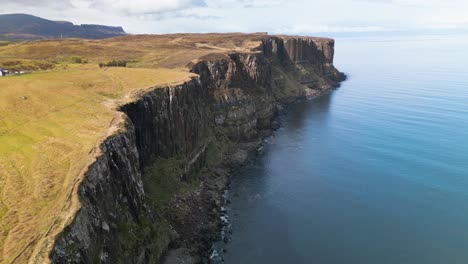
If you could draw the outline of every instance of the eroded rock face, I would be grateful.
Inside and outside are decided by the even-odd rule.
[[[128,115],[135,128],[137,148],[140,156],[141,168],[148,166],[152,159],[156,157],[167,158],[178,155],[190,158],[190,160],[201,152],[206,146],[208,141],[210,116],[209,109],[208,93],[206,88],[201,85],[199,79],[194,78],[191,81],[181,85],[161,89],[157,89],[142,96],[138,101],[123,106],[121,110]]]
[[[186,161],[183,167],[184,175],[172,175],[178,180],[184,180],[207,166],[207,153],[212,145],[216,145],[216,137],[226,136],[233,144],[243,142],[256,142],[267,132],[276,127],[275,117],[282,103],[319,95],[336,86],[345,76],[333,67],[333,40],[325,39],[278,37],[266,36],[257,52],[245,54],[239,53],[226,56],[212,56],[216,59],[203,60],[194,65],[192,71],[200,76],[180,85],[157,89],[147,92],[136,101],[120,107],[126,119],[123,128],[105,141],[101,147],[102,153],[90,167],[79,190],[79,196],[82,206],[73,223],[67,227],[57,239],[49,258],[54,263],[156,263],[167,249],[170,242],[177,241],[176,245],[198,247],[193,251],[201,254],[208,249],[218,227],[222,201],[222,191],[228,181],[228,172],[240,165],[232,160],[223,163],[201,178],[202,182],[197,190],[174,199],[174,208],[183,212],[170,215],[164,220],[172,227],[165,235],[155,231],[160,222],[160,212],[154,212],[148,204],[142,179],[142,173],[157,158],[164,159],[179,157]],[[231,153],[243,153],[247,150],[255,149],[255,143],[248,143],[248,147]]]
[[[116,230],[118,225],[123,222],[140,224],[140,217],[152,218],[144,203],[144,192],[139,165],[139,156],[136,143],[134,126],[127,120],[125,130],[118,133],[108,138],[101,146],[102,153],[90,167],[79,190],[79,194],[82,207],[72,224],[66,228],[64,232],[56,242],[54,249],[50,256],[52,263],[94,263],[99,260],[106,262],[120,258],[120,245]]]
[[[284,40],[284,48],[288,58],[283,58],[283,60],[289,60],[295,64],[306,64],[313,66],[318,72],[322,74],[321,78],[328,78],[334,82],[344,81],[345,76],[333,67],[334,49],[334,40],[326,38],[302,37],[286,37]],[[331,86],[337,85],[332,83]],[[335,76],[341,76],[338,78]]]
[[[261,54],[233,54],[228,58],[218,61],[203,61],[195,65],[192,71],[200,75],[201,84],[207,88],[209,92],[207,99],[212,103],[211,108],[216,126],[222,127],[227,136],[232,140],[239,141],[250,141],[255,139],[258,133],[258,129],[268,128],[271,121],[274,115],[272,91],[271,90],[271,65],[267,59]]]

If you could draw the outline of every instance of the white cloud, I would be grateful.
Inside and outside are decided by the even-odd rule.
[[[265,8],[279,5],[285,2],[284,0],[238,0],[247,8]]]
[[[312,33],[353,33],[374,32],[380,32],[391,31],[395,29],[376,26],[355,26],[351,27],[341,26],[343,27],[335,26],[312,26],[304,24],[299,25],[294,25],[290,27],[282,28],[274,31],[273,33],[279,33],[283,34],[287,33],[291,34]]]
[[[111,9],[120,12],[128,14],[154,14],[185,9],[193,6],[196,4],[191,0],[156,0],[158,1],[150,0],[94,0],[89,6],[94,6],[103,10],[107,10]]]
[[[46,7],[50,9],[60,9],[69,8],[71,7],[70,0],[59,1],[51,0],[18,0],[12,1],[0,0],[0,4],[6,11],[7,12],[3,11],[4,13],[8,13],[8,10],[12,8],[19,7],[29,8]]]
[[[446,6],[453,6],[459,4],[457,3],[461,3],[461,4],[465,2],[464,0],[449,0],[451,1],[445,0],[393,0],[390,2],[396,4],[400,5],[413,6],[425,7]]]
[[[19,12],[32,14],[55,20],[69,20],[75,23],[91,23],[115,25],[122,25],[129,33],[213,32],[234,31],[254,32],[259,31],[276,32],[297,34],[319,32],[362,32],[400,30],[421,30],[429,28],[467,28],[466,10],[468,10],[468,1],[464,0],[312,0],[61,0],[16,0],[12,1],[0,0],[5,2],[0,7],[0,12],[7,13]]]

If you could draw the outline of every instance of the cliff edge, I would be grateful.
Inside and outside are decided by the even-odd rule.
[[[0,47],[0,65],[11,67],[16,64],[39,65],[51,70],[13,78],[7,77],[0,79],[3,102],[2,108],[8,118],[0,128],[0,195],[0,246],[3,253],[0,258],[1,263],[169,263],[182,258],[189,263],[208,262],[212,241],[221,239],[229,240],[228,234],[220,232],[223,227],[223,193],[233,172],[245,163],[251,151],[257,148],[262,139],[278,127],[277,114],[283,110],[283,105],[331,91],[346,77],[333,66],[334,44],[333,39],[292,36],[272,36],[264,34],[177,34],[159,36],[147,35],[125,36],[102,40],[67,39],[27,42]],[[99,68],[97,63],[124,59],[130,68]]]
[[[346,77],[333,67],[334,43],[332,39],[305,37],[265,36],[261,40],[261,44],[250,52],[206,55],[188,67],[199,76],[182,84],[149,91],[139,95],[134,101],[120,106],[122,117],[119,124],[120,129],[107,138],[100,146],[101,153],[85,174],[78,192],[82,206],[72,223],[66,227],[56,240],[49,259],[54,263],[158,263],[163,255],[171,249],[184,249],[184,256],[195,262],[206,261],[211,242],[220,238],[222,192],[228,183],[230,172],[245,161],[247,154],[261,139],[277,126],[275,119],[282,104],[293,102],[302,98],[318,96],[338,86]]]

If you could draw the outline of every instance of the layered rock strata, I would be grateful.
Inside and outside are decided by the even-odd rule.
[[[120,107],[122,117],[118,129],[100,147],[101,153],[85,174],[78,193],[81,207],[74,220],[57,238],[49,259],[54,263],[158,263],[168,250],[180,248],[184,252],[183,257],[192,262],[203,262],[213,239],[219,239],[218,233],[221,223],[222,192],[228,183],[231,172],[244,163],[250,150],[254,148],[262,138],[277,126],[276,116],[281,104],[319,95],[337,86],[346,77],[333,67],[334,41],[330,39],[302,37],[265,36],[256,50],[248,53],[236,53],[206,57],[191,66],[191,71],[199,76],[183,84],[151,90],[139,96],[136,100]],[[158,187],[158,183],[171,187],[172,182],[177,187],[172,192]]]

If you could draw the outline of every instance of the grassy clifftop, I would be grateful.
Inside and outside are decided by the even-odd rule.
[[[0,206],[0,245],[3,249],[2,263],[8,263],[20,253],[29,254],[32,248],[28,248],[30,242],[38,242],[49,229],[52,223],[62,220],[64,206],[76,179],[94,157],[88,155],[109,129],[115,111],[114,106],[123,100],[128,100],[127,93],[141,88],[161,85],[188,79],[190,75],[181,71],[158,69],[132,69],[114,68],[105,70],[94,67],[81,67],[69,70],[63,70],[12,77],[4,77],[0,79],[0,191],[1,195]]]
[[[57,66],[69,62],[71,57],[81,57],[91,63],[96,63],[114,60],[125,60],[130,62],[130,66],[134,67],[157,68],[185,68],[187,64],[210,53],[244,52],[248,52],[253,48],[258,47],[263,34],[176,34],[174,35],[145,35],[127,36],[101,40],[70,39],[60,40],[46,40],[0,46],[0,66],[11,61],[25,60],[31,62],[51,63]]]
[[[179,83],[189,79],[192,75],[186,66],[204,56],[214,53],[247,52],[258,46],[261,35],[242,35],[238,34],[224,35],[129,36],[97,41],[74,39],[6,44],[0,47],[0,66],[31,67],[25,69],[37,69],[33,74],[0,77],[0,263],[25,263],[43,239],[54,234],[53,228],[65,220],[68,211],[67,204],[76,181],[94,158],[91,151],[107,134],[116,111],[115,107],[121,103],[132,99],[132,93],[150,87],[164,86],[170,83]],[[129,68],[98,68],[97,63],[121,59],[129,62]],[[76,57],[86,60],[86,64],[74,63]]]

